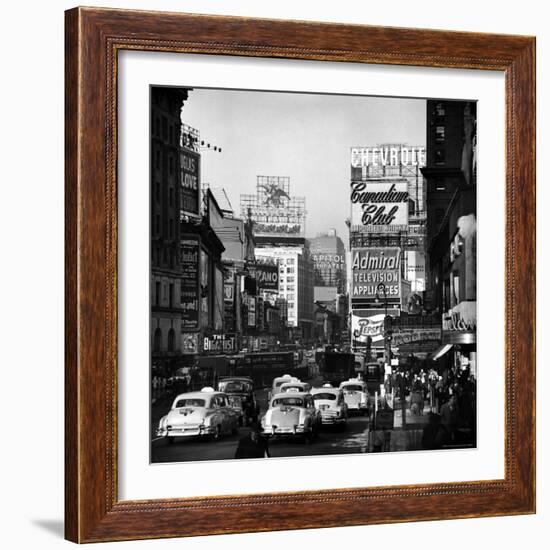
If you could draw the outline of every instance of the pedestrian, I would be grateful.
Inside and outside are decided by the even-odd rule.
[[[424,425],[422,436],[422,445],[423,449],[433,450],[442,448],[447,438],[447,434],[441,423],[441,416],[430,412],[428,424]]]
[[[250,426],[250,430],[248,434],[239,440],[235,455],[236,459],[245,458],[270,458],[267,438],[264,437],[261,432],[261,425],[257,422],[253,422]]]
[[[455,432],[457,427],[458,419],[458,410],[456,398],[453,392],[448,400],[441,408],[440,415],[441,413],[441,420],[442,426],[445,428],[452,442],[455,438]]]

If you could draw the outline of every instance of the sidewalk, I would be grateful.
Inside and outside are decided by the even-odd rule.
[[[420,450],[422,449],[422,436],[424,426],[428,423],[430,409],[429,402],[425,401],[422,414],[415,415],[411,414],[410,407],[410,396],[406,401],[405,424],[403,424],[402,410],[400,400],[396,398],[394,402],[394,429],[390,432],[389,452]]]

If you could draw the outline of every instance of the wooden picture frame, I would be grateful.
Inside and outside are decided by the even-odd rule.
[[[383,523],[535,513],[535,41],[534,37],[227,17],[87,8],[76,8],[66,12],[66,171],[66,354],[65,427],[66,449],[66,538],[76,543]],[[122,50],[151,50],[167,52],[214,54],[431,67],[464,68],[504,72],[506,92],[506,345],[505,478],[468,482],[309,491],[289,493],[134,501],[118,501],[117,488],[117,53]]]

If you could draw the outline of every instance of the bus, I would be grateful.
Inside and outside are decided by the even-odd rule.
[[[255,387],[270,386],[272,382],[273,378],[287,374],[295,377],[301,379],[307,378],[308,372],[307,366],[296,366],[294,355],[294,351],[280,351],[278,352],[269,352],[247,353],[237,359],[235,369],[235,376],[248,376],[253,379]]]

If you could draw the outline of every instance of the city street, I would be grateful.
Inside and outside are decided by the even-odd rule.
[[[369,433],[371,426],[371,418],[352,413],[348,419],[346,429],[342,430],[335,426],[324,426],[315,441],[309,444],[299,439],[274,439],[269,442],[270,457],[281,457],[362,453],[373,452],[372,441],[369,442]],[[153,413],[151,426],[152,442],[151,448],[152,452],[151,462],[155,463],[206,460],[233,459],[239,439],[249,432],[249,427],[240,427],[238,435],[228,435],[216,441],[196,437],[178,438],[171,445],[165,437],[157,437],[155,433],[160,417],[167,413],[171,403],[170,399],[165,398],[157,401],[152,409]],[[388,432],[388,450],[393,451],[420,450],[421,446],[422,431],[428,420],[429,405],[426,400],[422,415],[410,415],[410,399],[407,399],[406,425],[403,427],[401,406],[397,400],[394,415],[394,429]],[[267,411],[267,388],[257,390],[256,395],[260,408],[260,419]],[[320,385],[318,380],[309,380],[314,385]],[[370,396],[371,408],[375,399]]]
[[[272,457],[280,457],[337,454],[358,453],[367,453],[368,429],[368,419],[364,417],[351,417],[348,421],[348,425],[346,431],[341,431],[334,427],[323,428],[318,437],[312,444],[306,444],[299,440],[280,440],[270,441],[269,448]],[[194,438],[177,438],[174,444],[169,444],[165,438],[154,438],[152,448],[154,456],[151,462],[170,462],[202,460],[233,459],[239,438],[248,433],[248,428],[244,427],[239,429],[239,435],[227,436],[216,442]]]

